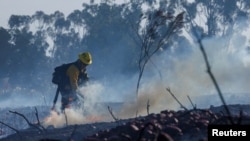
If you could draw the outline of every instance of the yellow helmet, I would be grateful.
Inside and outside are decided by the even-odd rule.
[[[79,60],[81,60],[81,62],[88,65],[92,63],[92,57],[90,53],[89,52],[86,52],[79,54],[78,58],[79,56]]]

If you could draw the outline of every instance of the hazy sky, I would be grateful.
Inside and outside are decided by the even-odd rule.
[[[77,9],[82,9],[82,3],[89,3],[90,0],[0,0],[0,26],[5,27],[7,27],[8,20],[11,14],[20,15],[31,15],[35,13],[37,11],[42,11],[47,14],[51,14],[58,10],[64,13],[65,15],[66,16],[74,10]],[[126,0],[115,0],[120,3],[121,2]],[[101,1],[99,0],[95,0],[95,2]]]

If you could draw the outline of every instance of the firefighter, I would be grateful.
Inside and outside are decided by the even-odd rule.
[[[55,107],[55,105],[58,94],[59,92],[61,95],[61,110],[62,112],[67,108],[71,107],[74,103],[76,103],[77,98],[77,94],[79,91],[79,85],[80,85],[88,81],[88,77],[87,73],[86,68],[88,65],[92,64],[92,57],[90,53],[88,52],[84,52],[78,55],[78,59],[74,62],[66,64],[67,67],[64,73],[66,73],[66,78],[62,79],[64,81],[58,85],[57,95],[55,99],[54,100],[54,106],[51,108],[54,109]]]

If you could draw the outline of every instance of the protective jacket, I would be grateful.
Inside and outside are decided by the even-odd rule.
[[[65,83],[61,86],[60,87],[59,91],[60,91],[62,97],[61,101],[62,105],[62,110],[69,106],[69,104],[70,104],[76,100],[76,93],[80,85],[84,84],[88,79],[88,77],[86,71],[86,66],[84,67],[83,68],[79,62],[78,62],[79,60],[70,65],[66,72],[66,74],[67,78]]]

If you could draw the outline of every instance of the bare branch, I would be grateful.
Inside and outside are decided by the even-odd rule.
[[[149,116],[149,106],[150,108],[149,99],[147,102],[147,113]]]
[[[232,118],[231,112],[230,112],[228,107],[224,99],[223,95],[217,82],[211,70],[207,55],[202,43],[202,39],[204,35],[203,35],[204,33],[203,32],[199,32],[195,29],[195,25],[198,25],[194,22],[196,21],[191,20],[190,21],[192,28],[193,33],[197,40],[197,42],[199,46],[201,52],[203,56],[207,70],[207,72],[211,79],[221,100],[224,107],[228,115],[229,119],[232,125],[233,123],[234,125],[234,122]]]
[[[189,96],[187,96],[190,102],[193,107],[193,109],[196,109],[196,104],[195,106]]]
[[[232,120],[232,116],[230,111],[226,103],[226,101],[225,101],[219,86],[211,70],[207,55],[203,46],[202,41],[201,43],[201,38],[198,38],[198,36],[196,36],[198,39],[198,43],[203,56],[206,64],[207,69],[207,73],[208,73],[217,91],[221,100],[226,111],[229,117],[229,119],[232,125],[233,123],[234,125],[234,121]]]
[[[108,105],[108,110],[112,117],[115,121],[118,121],[119,119],[115,117],[112,111],[112,107],[111,109]]]
[[[39,120],[37,108],[35,106],[35,112],[36,110],[35,114],[39,125],[40,125],[40,120]]]
[[[237,125],[240,125],[242,123],[243,115],[243,111],[244,110],[240,109],[239,118],[237,122]]]
[[[5,123],[0,121],[0,123],[6,126],[15,131],[22,141],[23,139],[22,140],[23,136],[20,134],[19,130],[16,129],[12,127],[7,124],[5,124]]]
[[[184,110],[188,110],[185,106],[184,107],[182,103],[181,105],[181,103],[175,96],[171,91],[170,88],[166,88],[166,89],[175,100],[177,101],[181,108],[186,109]]]
[[[30,122],[29,121],[24,115],[15,111],[8,111],[11,113],[16,114],[24,118],[25,120],[28,124],[28,125],[37,129],[42,132],[44,131],[42,130],[34,124],[33,124]]]
[[[35,108],[36,113],[35,113],[38,123],[38,124],[43,130],[47,130],[41,125],[39,118],[38,113],[38,111],[36,107]]]
[[[184,12],[181,13],[176,16],[174,20],[171,20],[174,18],[168,13],[169,14],[164,14],[164,12],[160,10],[150,14],[147,19],[148,20],[141,34],[139,34],[139,39],[141,39],[142,43],[140,54],[139,62],[139,75],[137,83],[136,92],[138,97],[139,91],[140,83],[146,64],[150,61],[152,56],[157,52],[159,51],[162,46],[166,44],[172,35],[183,26]]]
[[[16,129],[7,124],[3,123],[5,122],[0,121],[0,123],[8,127],[13,130],[19,135],[20,135],[20,132]]]

